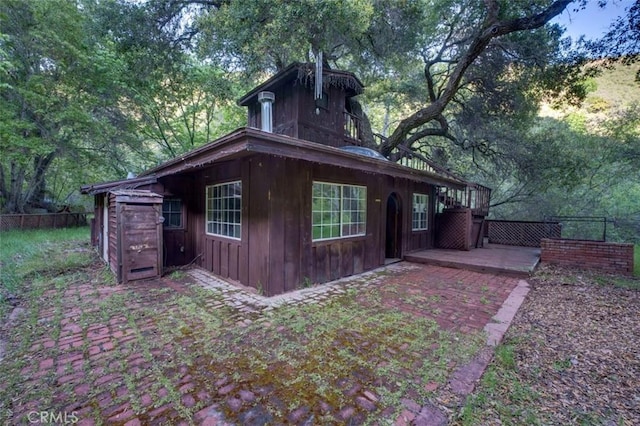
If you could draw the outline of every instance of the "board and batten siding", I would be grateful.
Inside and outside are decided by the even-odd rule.
[[[193,235],[193,254],[203,253],[197,262],[200,266],[220,276],[255,288],[269,296],[294,290],[310,283],[322,283],[373,269],[384,264],[385,257],[386,202],[389,195],[394,191],[402,201],[402,253],[430,247],[432,243],[432,214],[430,213],[429,230],[416,232],[411,230],[413,192],[427,193],[432,198],[432,187],[405,179],[358,171],[350,169],[261,154],[245,158],[218,164],[200,171],[195,178],[193,195],[187,198],[189,205],[189,235]],[[312,241],[312,186],[314,181],[363,186],[367,187],[366,235],[318,241]],[[205,233],[205,194],[207,186],[237,180],[242,182],[242,226],[240,240]]]

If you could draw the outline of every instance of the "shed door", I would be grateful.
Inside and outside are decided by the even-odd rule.
[[[161,272],[160,257],[162,242],[162,236],[160,220],[160,208],[158,204],[124,204],[121,209],[121,220],[122,264],[123,282],[159,276]]]

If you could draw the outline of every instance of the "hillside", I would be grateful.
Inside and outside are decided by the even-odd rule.
[[[595,83],[595,90],[588,95],[584,105],[588,110],[599,109],[598,106],[603,101],[611,107],[615,108],[623,106],[627,106],[636,103],[640,103],[640,82],[636,81],[636,76],[640,68],[640,64],[638,63],[628,66],[621,64],[615,64],[612,68],[603,70],[602,74],[594,79]]]
[[[633,104],[640,104],[640,82],[636,81],[636,75],[640,70],[640,62],[629,66],[619,63],[607,68],[602,68],[600,75],[587,81],[589,93],[580,107],[572,107],[565,105],[559,107],[546,103],[541,106],[540,116],[561,119],[570,114],[578,113],[584,116],[592,125],[597,127],[599,123],[613,112],[627,107]]]

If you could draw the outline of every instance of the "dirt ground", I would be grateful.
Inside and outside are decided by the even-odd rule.
[[[531,291],[517,314],[480,386],[469,399],[466,415],[459,418],[458,423],[496,425],[505,423],[599,425],[640,425],[640,280],[573,269],[566,269],[542,266],[530,280]]]

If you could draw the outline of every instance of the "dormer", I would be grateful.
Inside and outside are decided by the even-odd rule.
[[[354,74],[349,72],[324,68],[323,72],[322,99],[316,99],[314,95],[315,77],[315,64],[295,63],[289,66],[249,92],[238,101],[239,105],[248,107],[248,126],[268,131],[269,113],[272,118],[272,132],[335,147],[341,147],[347,145],[362,145],[361,119],[351,110],[351,99],[363,92],[364,86]]]

